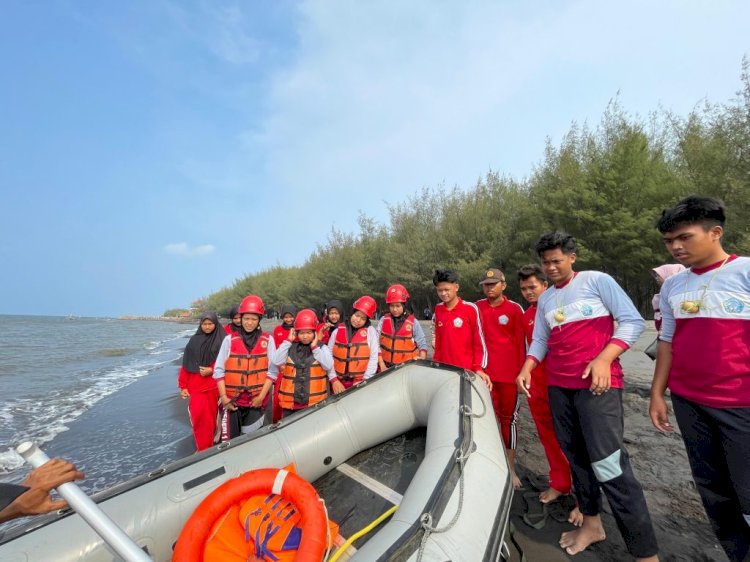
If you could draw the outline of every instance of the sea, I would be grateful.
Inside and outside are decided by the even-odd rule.
[[[87,476],[80,486],[89,493],[96,492],[193,453],[195,448],[185,401],[178,398],[177,376],[184,346],[198,326],[167,321],[102,318],[0,315],[0,392],[0,482],[19,482],[29,470],[14,448],[24,441],[33,441],[51,457],[61,457],[75,463]]]

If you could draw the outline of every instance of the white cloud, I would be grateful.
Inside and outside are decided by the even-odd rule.
[[[187,257],[197,257],[206,256],[214,253],[215,249],[215,246],[210,244],[204,244],[191,247],[186,242],[180,242],[178,243],[171,243],[164,246],[164,251],[169,254]]]

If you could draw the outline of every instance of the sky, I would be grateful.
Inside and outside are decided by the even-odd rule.
[[[308,1],[132,0],[125,2],[83,0],[5,1],[0,19],[0,217],[1,313],[94,316],[157,315],[169,308],[185,307],[247,275],[275,265],[300,265],[334,229],[355,233],[360,212],[387,224],[389,204],[401,203],[424,187],[471,187],[491,169],[522,180],[542,159],[546,138],[558,144],[573,122],[596,125],[613,97],[631,114],[643,116],[662,107],[684,116],[703,101],[726,102],[736,96],[742,57],[750,54],[750,3],[743,1],[646,0],[614,3],[595,0],[549,1]]]

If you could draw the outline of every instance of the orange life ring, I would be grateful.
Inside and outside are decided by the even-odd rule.
[[[276,494],[294,503],[301,516],[300,525],[303,531],[300,544],[295,557],[295,562],[320,562],[324,557],[327,546],[328,523],[324,507],[312,485],[297,475],[284,469],[267,468],[250,471],[219,486],[200,503],[186,523],[178,538],[172,558],[173,562],[185,562],[202,561],[206,542],[209,538],[214,523],[235,505],[240,503],[252,496],[271,493]]]

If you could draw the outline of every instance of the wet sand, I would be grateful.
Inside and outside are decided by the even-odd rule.
[[[624,396],[625,428],[625,443],[630,455],[634,471],[644,490],[659,544],[661,561],[723,561],[727,560],[710,527],[692,479],[684,445],[679,434],[663,435],[653,427],[648,416],[649,392],[654,363],[642,352],[657,336],[650,322],[649,327],[635,346],[622,357],[626,385]],[[589,561],[631,560],[605,501],[603,517],[607,540],[592,546],[586,553],[571,557],[564,553],[557,544],[560,532],[573,529],[572,525],[558,522],[549,516],[543,530],[536,531],[521,520],[526,508],[522,493],[532,491],[546,482],[548,467],[526,400],[522,399],[519,426],[518,462],[525,488],[515,495],[512,519],[517,532],[516,537],[530,561],[539,560],[550,561],[571,559]]]

